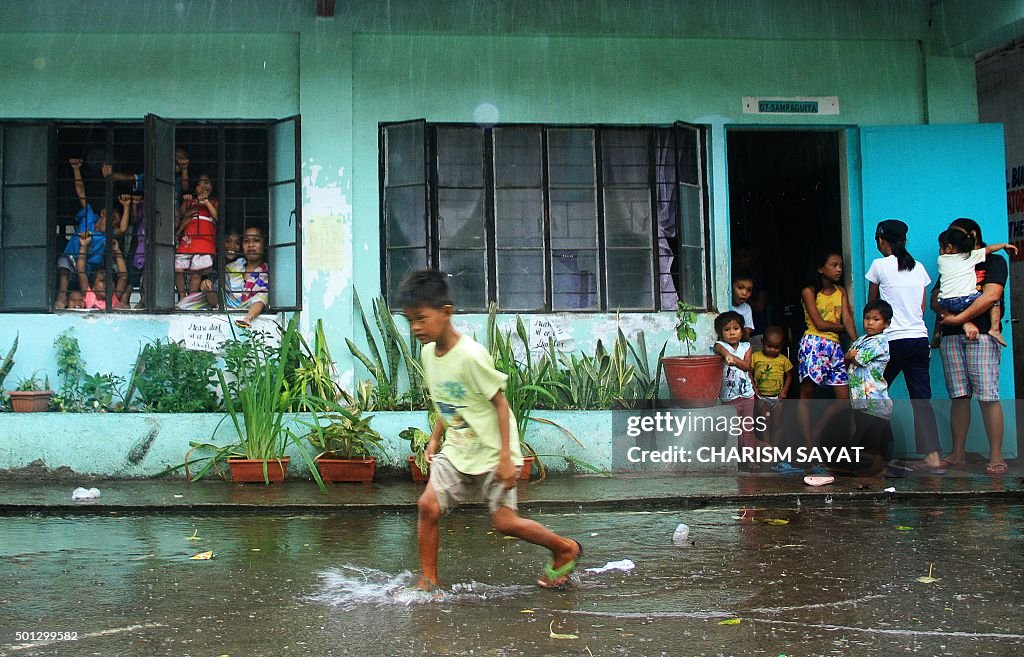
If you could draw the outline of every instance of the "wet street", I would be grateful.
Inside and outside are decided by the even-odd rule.
[[[436,598],[406,591],[417,563],[414,514],[402,511],[295,516],[173,517],[6,517],[0,546],[0,655],[81,655],[206,657],[260,655],[651,655],[766,655],[770,657],[828,655],[1019,655],[1024,648],[1024,505],[993,501],[944,504],[889,501],[834,502],[818,499],[798,505],[746,508],[720,506],[676,511],[536,513],[530,515],[586,545],[581,569],[627,559],[636,565],[628,572],[581,573],[571,591],[546,592],[533,585],[546,557],[541,549],[493,533],[484,514],[459,511],[442,522],[441,566],[444,591]],[[679,522],[688,523],[693,545],[673,546],[672,533]],[[73,639],[45,633],[77,633]],[[210,551],[209,560],[189,558]]]

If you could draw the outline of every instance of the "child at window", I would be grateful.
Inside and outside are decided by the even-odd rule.
[[[91,286],[86,271],[86,263],[91,242],[95,238],[88,232],[83,232],[78,236],[80,245],[77,260],[77,271],[79,286],[82,293],[82,307],[86,309],[98,308],[104,311],[107,307],[105,270],[101,268],[96,271]],[[125,293],[127,285],[127,267],[117,240],[111,242],[117,273],[117,279],[112,300],[112,308],[127,307],[127,298]]]
[[[217,200],[211,197],[212,181],[206,173],[200,175],[195,184],[193,194],[183,194],[179,214],[180,219],[177,226],[178,244],[175,259],[175,282],[179,299],[183,299],[187,294],[199,292],[201,284],[201,277],[212,269],[214,255],[216,251],[216,223],[218,219]]]
[[[135,288],[143,291],[143,277],[145,261],[145,213],[143,196],[134,193],[131,197],[131,224],[135,226],[134,240],[129,240],[131,259],[129,263],[129,281],[126,293],[129,298]],[[136,308],[145,308],[144,300],[136,304]]]
[[[58,259],[58,291],[54,306],[56,310],[66,308],[70,274],[88,274],[103,267],[106,248],[106,210],[102,207],[98,215],[87,201],[84,182],[81,172],[82,159],[73,158],[68,160],[73,172],[75,192],[80,204],[80,209],[76,215],[76,234],[71,237],[63,253]],[[116,238],[127,232],[130,196],[122,195],[117,198],[121,205],[120,211],[115,210],[115,224],[113,233]],[[92,237],[89,250],[83,263],[87,269],[79,270],[80,235],[88,232]],[[110,165],[104,164],[104,170]]]
[[[212,269],[202,277],[199,292],[190,293],[177,303],[176,307],[181,310],[200,310],[215,309],[220,307],[219,290],[219,282],[220,276]],[[224,238],[225,263],[231,263],[242,257],[242,233],[236,228],[227,228]]]
[[[186,149],[179,145],[175,150],[175,204],[181,203],[183,191],[188,189],[189,181],[188,167],[189,161]],[[132,194],[143,194],[145,177],[144,173],[131,174],[114,171],[111,163],[104,163],[102,169],[103,178],[112,177],[114,181],[130,182]]]
[[[959,314],[968,308],[981,294],[977,284],[975,265],[985,261],[988,254],[1005,249],[1007,253],[1016,254],[1018,249],[1012,244],[1005,243],[989,245],[983,248],[977,248],[973,236],[960,228],[954,227],[943,231],[939,236],[940,254],[938,258],[939,285],[938,302],[941,307],[952,314]],[[1001,334],[1001,306],[996,302],[989,311],[991,327],[988,333],[1001,346],[1006,347],[1007,343]],[[969,321],[963,324],[965,334],[978,333],[977,325]]]
[[[266,239],[262,229],[255,226],[246,227],[241,243],[243,257],[234,260],[226,265],[225,277],[226,283],[225,304],[228,309],[247,309],[246,317],[235,320],[236,325],[247,329],[256,317],[260,315],[269,304],[269,269],[265,260],[266,248]],[[201,285],[210,306],[217,307],[219,302],[214,281],[204,280]],[[231,246],[226,234],[225,239],[225,250],[229,255]]]

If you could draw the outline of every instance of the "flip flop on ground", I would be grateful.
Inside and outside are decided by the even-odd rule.
[[[544,578],[538,581],[538,585],[543,588],[554,589],[559,589],[564,588],[569,581],[569,575],[575,570],[578,560],[583,556],[583,547],[579,542],[574,540],[578,549],[575,558],[556,568],[553,560],[546,565]]]
[[[781,461],[771,466],[771,471],[780,474],[788,475],[797,474],[803,474],[804,471],[800,468],[795,467],[787,462]]]
[[[822,486],[834,483],[835,479],[834,476],[829,475],[825,476],[821,475],[808,475],[803,478],[804,483],[810,486]]]
[[[1004,462],[999,462],[1001,463],[989,464],[985,470],[986,474],[991,475],[1004,475],[1008,473],[1008,465]]]

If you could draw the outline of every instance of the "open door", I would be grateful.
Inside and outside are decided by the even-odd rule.
[[[46,312],[49,306],[49,291],[53,289],[53,263],[47,260],[47,243],[52,212],[48,193],[51,171],[50,126],[43,124],[0,125],[0,310]]]
[[[150,114],[145,117],[145,181],[144,188],[146,215],[146,239],[144,251],[146,262],[146,278],[144,285],[146,308],[154,310],[170,310],[175,304],[174,268],[176,215],[175,172],[175,122]]]
[[[301,204],[301,187],[299,183],[300,157],[300,117],[296,115],[273,122],[268,126],[268,162],[269,220],[268,261],[270,269],[270,308],[275,311],[287,310],[296,311],[301,310]]]
[[[853,269],[853,285],[867,288],[863,276],[871,262],[878,254],[875,248],[874,231],[878,222],[887,218],[899,218],[910,226],[907,249],[927,268],[932,281],[936,279],[937,236],[956,217],[969,217],[978,222],[988,243],[1005,241],[1007,232],[1003,131],[1001,125],[974,125],[867,127],[860,128],[862,212],[861,226],[851,225],[852,240],[863,244],[863,258]],[[1000,398],[1011,402],[1015,398],[1012,355],[1004,350],[1000,368]],[[966,449],[987,454],[989,450],[981,419],[975,407]],[[1016,420],[1012,403],[1005,403],[1004,456],[1016,456],[1015,434]],[[909,417],[893,423],[897,438],[896,453],[913,453],[913,435]],[[931,382],[934,397],[941,400],[946,397],[941,358],[935,351],[931,363]],[[940,440],[946,449],[949,445],[948,403],[938,401],[936,407]],[[893,399],[906,398],[906,387],[898,380],[892,391]],[[930,329],[934,324],[934,314],[927,310],[924,318]],[[1011,325],[1004,321],[1004,335],[1009,342]],[[1003,297],[1008,300],[1010,293],[1008,286]]]

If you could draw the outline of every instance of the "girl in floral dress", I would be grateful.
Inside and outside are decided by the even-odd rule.
[[[840,341],[840,332],[845,332],[852,341],[856,336],[848,295],[841,284],[843,275],[843,258],[836,250],[823,250],[815,260],[811,285],[804,288],[801,293],[805,320],[807,327],[799,345],[798,356],[798,377],[800,385],[799,417],[806,447],[816,446],[821,430],[834,414],[841,411],[843,405],[831,404],[812,430],[810,422],[810,409],[807,400],[814,399],[817,387],[830,388],[836,400],[849,399],[848,377],[844,363],[844,354]]]

